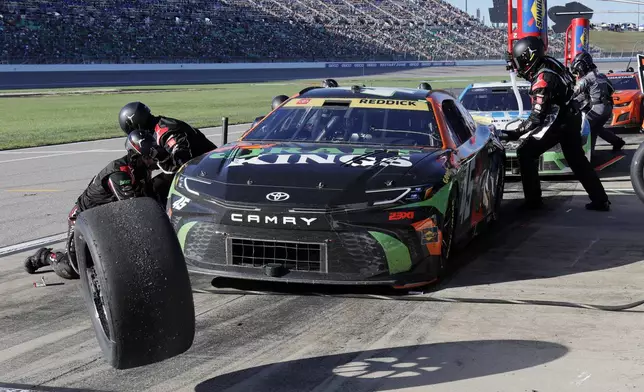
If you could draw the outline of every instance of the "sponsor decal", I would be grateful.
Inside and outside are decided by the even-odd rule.
[[[431,227],[426,229],[425,228],[422,232],[421,239],[422,244],[425,245],[438,242],[438,228],[436,227]]]
[[[428,111],[428,102],[425,100],[406,100],[384,99],[361,99],[357,98],[353,99],[315,98],[307,99],[303,98],[298,100],[286,102],[283,107],[322,107],[326,101],[332,101],[335,103],[342,102],[349,103],[349,107],[356,108],[380,108],[400,110]]]
[[[356,147],[344,147],[340,148],[332,147],[325,147],[313,149],[309,149],[297,147],[273,147],[274,145],[247,145],[239,144],[235,158],[248,158],[262,155],[285,154],[301,155],[302,154],[313,154],[317,155],[322,154],[349,155],[349,156],[364,155],[378,150],[378,148]],[[396,152],[398,156],[407,157],[413,154],[425,153],[428,150],[416,149],[397,149],[387,148],[391,153]],[[235,146],[228,146],[225,151],[216,150],[208,158],[215,159],[227,158],[234,150]]]
[[[576,46],[577,50],[581,51],[582,50],[588,50],[589,36],[589,29],[584,27],[585,26],[577,26],[576,28],[575,35],[577,39]]]
[[[284,192],[272,192],[268,194],[267,193],[266,198],[267,200],[276,202],[288,200],[290,197],[290,195]]]
[[[418,61],[416,62],[353,62],[343,63],[333,62],[325,63],[325,68],[402,68],[400,67],[410,68],[444,66],[456,66],[456,61]]]
[[[544,29],[543,28],[544,14],[545,13],[544,0],[535,0],[532,5],[531,10],[531,12],[535,20],[537,29],[540,30]]]
[[[379,159],[375,157],[367,157],[356,162],[352,161],[360,155],[341,155],[329,154],[325,156],[318,154],[302,154],[298,155],[292,154],[276,154],[274,155],[260,155],[248,158],[236,158],[229,163],[228,167],[242,166],[247,165],[281,165],[294,164],[296,165],[314,163],[315,164],[332,164],[344,163],[354,167],[390,166],[401,167],[411,167],[412,163],[408,157],[394,157]]]
[[[131,185],[131,180],[120,180],[119,183],[119,185]]]
[[[412,225],[420,237],[422,243],[426,248],[429,254],[435,256],[441,255],[441,248],[442,234],[436,223],[437,219],[436,215],[432,215],[432,217],[412,224]]]
[[[408,106],[416,106],[416,101],[398,100],[373,99],[360,99],[358,103],[361,105],[378,105],[378,106],[382,105],[389,106],[387,105]]]
[[[266,215],[262,216],[257,214],[231,213],[230,217],[231,221],[242,223],[259,223],[279,225],[287,225],[300,226],[302,225],[309,226],[319,218],[294,217],[292,216]]]
[[[414,215],[415,215],[414,211],[411,211],[407,212],[404,211],[400,212],[391,212],[389,215],[389,221],[397,221],[401,220],[414,219]]]
[[[190,201],[190,199],[185,197],[186,196],[182,196],[181,198],[177,200],[172,204],[172,208],[177,211],[183,209]]]
[[[450,179],[450,173],[448,172],[446,172],[443,178],[443,181],[445,184],[449,183]]]

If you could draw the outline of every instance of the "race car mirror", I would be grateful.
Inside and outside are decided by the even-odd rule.
[[[638,63],[639,80],[640,90],[643,94],[644,92],[644,79],[643,81],[644,75],[644,55],[640,54],[637,55]]]

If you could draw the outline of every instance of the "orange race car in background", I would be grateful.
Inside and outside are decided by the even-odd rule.
[[[642,129],[644,117],[643,99],[644,95],[640,90],[639,77],[637,73],[630,67],[627,72],[620,72],[614,73],[610,70],[606,75],[610,80],[615,90],[613,97],[614,106],[612,115],[606,124],[606,127],[617,127]]]

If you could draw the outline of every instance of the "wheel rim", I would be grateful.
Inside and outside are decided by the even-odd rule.
[[[99,281],[94,267],[87,267],[86,271],[90,293],[93,305],[94,315],[99,322],[102,332],[110,340],[109,325],[109,320],[106,309],[104,305],[104,299]]]

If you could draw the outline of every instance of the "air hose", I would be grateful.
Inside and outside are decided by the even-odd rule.
[[[577,308],[606,311],[622,311],[634,308],[644,304],[644,300],[634,302],[626,304],[612,305],[601,305],[578,303],[563,301],[533,300],[513,300],[486,298],[466,298],[438,297],[423,295],[428,293],[420,292],[411,292],[407,295],[396,295],[358,294],[329,294],[310,292],[287,293],[266,291],[239,290],[237,289],[193,289],[192,292],[202,294],[237,295],[257,295],[292,296],[311,296],[341,298],[372,299],[379,300],[431,302],[454,303],[491,304],[549,306]]]

